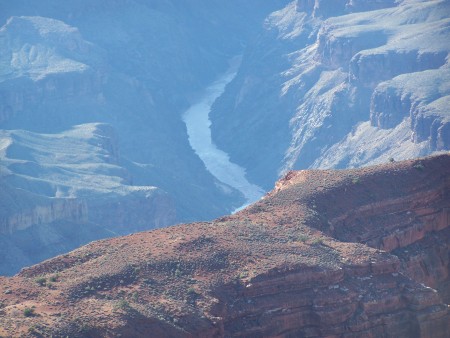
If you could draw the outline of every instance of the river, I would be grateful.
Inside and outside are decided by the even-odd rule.
[[[221,96],[224,91],[226,86],[235,76],[239,65],[239,59],[235,58],[231,63],[230,68],[214,82],[206,88],[198,100],[187,110],[182,115],[183,120],[186,125],[190,144],[193,149],[204,163],[208,171],[221,182],[234,188],[241,192],[244,196],[246,200],[245,204],[234,211],[237,211],[250,204],[260,199],[265,193],[262,188],[249,182],[246,177],[246,169],[230,161],[229,155],[225,152],[219,149],[212,141],[209,115],[211,107],[216,99]]]

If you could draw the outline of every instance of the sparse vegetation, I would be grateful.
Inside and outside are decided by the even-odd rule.
[[[90,324],[88,323],[82,322],[78,330],[79,332],[84,334],[88,334],[89,332],[92,328]]]
[[[189,287],[186,293],[187,298],[188,302],[192,303],[196,303],[195,302],[199,295],[195,289],[191,287]]]
[[[181,277],[182,275],[182,273],[180,269],[178,267],[175,271],[175,276],[177,277]]]
[[[49,279],[50,282],[54,282],[53,283],[58,281],[59,276],[57,275],[53,276],[52,275]]]
[[[10,286],[13,293],[24,299],[23,303],[17,305],[19,320],[38,325],[42,322],[69,323],[72,336],[96,335],[104,324],[104,313],[115,322],[135,322],[141,315],[182,328],[186,327],[186,314],[211,315],[204,309],[208,306],[215,310],[216,303],[211,294],[218,292],[222,297],[249,295],[245,300],[247,308],[259,310],[260,303],[253,302],[266,287],[281,293],[285,291],[285,284],[276,282],[278,278],[285,278],[302,287],[302,274],[307,273],[316,284],[311,297],[319,297],[322,289],[331,290],[324,297],[336,295],[343,298],[346,293],[353,297],[352,287],[364,284],[345,281],[337,283],[334,273],[345,267],[351,275],[356,264],[364,264],[380,257],[379,264],[384,264],[384,254],[357,242],[365,242],[361,238],[366,230],[371,231],[372,218],[358,220],[346,227],[335,218],[346,208],[352,208],[357,203],[382,199],[382,186],[377,186],[378,175],[359,175],[356,170],[349,173],[336,172],[340,183],[326,191],[303,185],[298,188],[294,185],[275,196],[277,204],[268,212],[264,211],[261,215],[250,214],[254,217],[251,222],[245,217],[239,220],[239,213],[230,223],[219,223],[215,226],[203,223],[179,227],[171,231],[191,232],[185,242],[175,241],[173,245],[157,249],[153,246],[142,247],[142,238],[147,243],[162,230],[125,238],[131,243],[120,253],[125,259],[117,259],[113,254],[101,260],[94,260],[85,265],[86,269],[64,270],[58,278],[57,270],[47,266],[31,278],[27,277],[26,282],[34,285],[25,293],[21,284],[18,289],[13,283],[4,284],[3,290]],[[0,321],[12,313],[9,306],[14,305],[12,297],[4,297],[9,309],[3,310],[0,302]],[[409,164],[409,175],[416,181],[422,181],[425,175],[411,168],[418,160]],[[55,332],[43,326],[36,326],[40,333],[28,336],[49,336]],[[328,235],[333,232],[339,236],[352,239],[351,243],[341,242]],[[366,275],[355,269],[357,278],[372,278],[372,282],[376,283],[377,276]],[[319,172],[316,183],[323,187],[328,181],[323,180]],[[47,287],[53,284],[60,292],[48,292]],[[37,305],[35,317],[24,318],[33,314],[32,303]],[[434,167],[423,160],[426,170],[431,171]],[[50,299],[55,305],[49,308],[44,292]],[[361,184],[353,187],[352,178],[357,182],[360,177]],[[96,249],[103,243],[95,244],[87,248]],[[93,322],[92,329],[82,323]],[[79,273],[87,273],[83,278],[77,279]],[[26,314],[22,312],[26,306],[31,307]],[[151,260],[145,250],[152,250]],[[74,311],[66,311],[66,306],[71,306]],[[43,289],[34,283],[46,284]],[[90,316],[100,319],[90,322]],[[73,316],[82,316],[76,321]],[[385,164],[384,168],[395,166]],[[159,240],[165,240],[164,233]],[[365,189],[365,183],[371,190]],[[275,316],[284,314],[275,312]]]
[[[32,308],[28,308],[28,307],[24,309],[23,312],[24,316],[27,317],[31,317],[35,315],[35,310]]]
[[[194,288],[190,287],[191,288],[188,288],[187,292],[188,296],[192,296],[190,297],[198,295]]]
[[[361,183],[360,182],[360,181],[359,177],[355,177],[352,179],[352,183],[355,184]]]
[[[115,309],[120,309],[126,311],[130,310],[131,307],[130,306],[129,302],[124,299],[121,299],[117,301],[114,306]]]
[[[322,245],[323,243],[323,239],[321,238],[316,238],[312,241],[312,245]]]
[[[239,274],[239,278],[242,279],[248,277],[248,272],[246,271],[244,271]]]
[[[137,302],[139,300],[139,296],[138,292],[134,291],[136,292],[133,292],[131,297],[134,302]]]
[[[28,328],[28,333],[31,334],[37,334],[40,332],[33,326],[32,326]]]
[[[298,236],[298,240],[303,243],[304,243],[309,239],[307,235],[303,234],[302,234]]]
[[[40,278],[36,278],[35,281],[38,285],[43,286],[45,286],[47,282],[47,279],[44,277],[38,277]]]

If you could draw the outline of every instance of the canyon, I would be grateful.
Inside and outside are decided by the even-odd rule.
[[[449,299],[450,273],[449,249],[450,237],[450,155],[446,154],[412,160],[345,170],[313,170],[291,171],[277,182],[274,189],[257,202],[237,213],[208,222],[185,224],[99,241],[25,269],[13,277],[0,277],[0,335],[95,337],[133,336],[176,337],[329,337],[448,337],[450,321]]]
[[[210,126],[211,122],[209,118],[209,113],[214,102],[223,92],[226,86],[234,77],[240,62],[240,57],[234,57],[230,62],[230,66],[229,70],[211,85],[206,88],[205,92],[200,101],[192,105],[183,115],[183,120],[186,124],[190,145],[204,163],[209,172],[217,178],[221,182],[241,192],[244,196],[246,200],[245,205],[249,205],[262,197],[265,194],[262,188],[248,182],[245,169],[229,161],[229,155],[219,149],[212,141]]]
[[[156,335],[191,336],[445,336],[449,302],[448,257],[448,152],[450,148],[450,6],[446,0],[353,0],[195,1],[187,0],[39,1],[17,0],[0,4],[0,257],[0,275],[18,275],[10,279],[2,277],[0,312],[2,335],[24,334],[74,336],[143,335],[151,329]],[[23,310],[33,308],[37,315],[24,317]],[[433,158],[416,159],[431,154],[445,154]],[[346,171],[328,170],[374,166]],[[182,224],[165,230],[142,232]],[[275,190],[258,200],[276,184]]]
[[[4,258],[0,263],[0,274],[12,275],[24,267],[98,239],[200,219],[210,219],[229,213],[244,203],[246,199],[240,191],[220,181],[211,174],[191,147],[182,114],[205,88],[227,69],[229,59],[241,51],[244,41],[253,35],[253,22],[259,22],[276,4],[254,5],[250,2],[240,6],[242,12],[230,20],[237,4],[214,1],[206,6],[187,2],[157,1],[149,4],[145,1],[123,1],[62,4],[58,1],[45,1],[32,4],[20,0],[0,6],[0,194],[0,250]],[[242,16],[246,16],[246,25],[242,24]]]

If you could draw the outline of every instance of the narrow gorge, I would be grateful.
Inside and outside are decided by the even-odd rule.
[[[209,113],[213,104],[220,95],[224,92],[226,85],[230,83],[235,76],[241,61],[241,55],[230,60],[230,68],[213,83],[204,90],[197,101],[183,114],[183,120],[186,124],[190,145],[203,162],[209,172],[221,182],[226,185],[222,189],[227,189],[227,185],[232,187],[239,191],[244,195],[246,202],[243,206],[237,208],[237,210],[254,202],[263,196],[264,190],[260,187],[249,182],[246,177],[246,169],[230,161],[229,155],[225,152],[221,150],[213,143],[211,135],[211,122],[209,118]]]

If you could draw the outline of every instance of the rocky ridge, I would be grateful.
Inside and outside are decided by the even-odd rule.
[[[92,243],[74,251],[23,270],[17,276],[0,279],[0,336],[35,336],[110,337],[114,336],[197,337],[290,337],[294,336],[313,337],[448,337],[449,328],[449,258],[450,154],[426,158],[349,170],[313,170],[290,172],[260,201],[234,215],[223,217],[212,222],[185,224]]]

